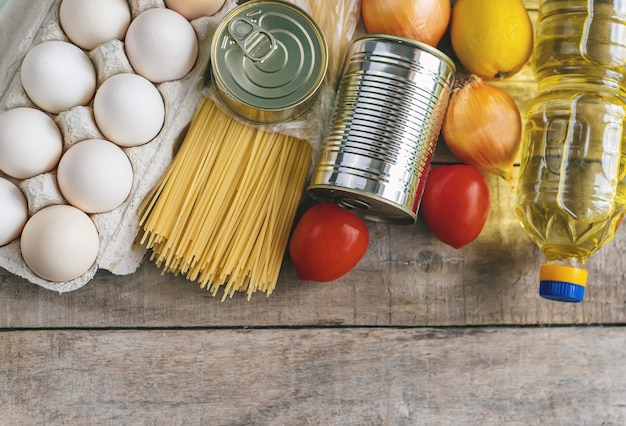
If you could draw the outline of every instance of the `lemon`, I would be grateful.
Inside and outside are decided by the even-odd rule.
[[[457,0],[453,7],[450,26],[450,34],[453,51],[462,65],[469,71],[485,79],[505,78],[511,76],[520,70],[528,61],[531,55],[533,47],[533,30],[531,21],[527,11],[521,0]]]

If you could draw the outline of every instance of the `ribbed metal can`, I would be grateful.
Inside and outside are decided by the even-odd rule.
[[[395,36],[370,34],[357,38],[350,47],[342,73],[332,115],[331,126],[324,138],[307,191],[314,199],[332,201],[346,208],[353,209],[370,220],[399,224],[410,224],[416,221],[425,182],[442,125],[443,119],[455,76],[455,63],[440,51],[417,41]]]
[[[308,109],[314,102],[325,77],[328,65],[327,43],[323,32],[314,20],[303,10],[288,2],[276,0],[252,0],[237,6],[221,21],[215,32],[211,47],[211,79],[218,98],[236,115],[254,123],[274,123],[292,120]]]

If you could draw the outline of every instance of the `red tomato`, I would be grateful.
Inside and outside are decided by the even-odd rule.
[[[490,204],[490,194],[487,182],[483,175],[477,168],[467,165],[446,165],[433,168],[428,175],[420,207],[422,215],[433,234],[441,241],[457,249],[475,240],[483,229],[489,212]]]
[[[324,282],[334,280],[346,274],[359,262],[367,250],[369,241],[369,232],[366,224],[354,213],[329,202],[324,202],[315,205],[306,211],[296,226],[290,241],[289,250],[291,259],[301,280]]]

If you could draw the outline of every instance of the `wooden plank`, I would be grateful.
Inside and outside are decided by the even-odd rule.
[[[434,325],[555,324],[626,323],[626,293],[624,287],[626,236],[622,226],[613,242],[592,257],[588,263],[589,285],[584,304],[573,305],[541,300],[537,294],[539,266],[544,258],[518,224],[513,207],[515,193],[501,180],[489,178],[493,206],[485,228],[477,240],[457,251],[437,241],[420,218],[414,226],[398,226],[370,223],[371,238],[368,252],[356,268],[341,279],[330,283],[303,283],[298,281],[291,263],[286,259],[275,293],[270,298],[256,293],[249,302],[242,294],[222,302],[183,278],[162,274],[152,263],[147,262],[132,276],[115,276],[106,272],[99,272],[94,280],[78,291],[58,295],[0,270],[0,328],[61,327],[141,327],[287,325]]]
[[[420,219],[415,226],[393,226],[370,223],[372,237],[368,253],[355,270],[333,284],[299,283],[289,261],[285,262],[276,293],[268,299],[259,293],[249,302],[240,296],[222,303],[181,277],[163,276],[149,261],[133,276],[119,277],[102,271],[84,288],[77,292],[60,295],[44,290],[0,269],[0,328],[61,327],[133,327],[287,325],[345,324],[350,325],[450,325],[623,323],[626,319],[626,296],[623,286],[625,267],[621,255],[626,245],[626,238],[621,230],[614,242],[589,261],[590,285],[584,304],[573,306],[540,300],[537,295],[537,271],[543,257],[526,236],[517,222],[514,211],[514,191],[501,180],[489,177],[492,194],[492,210],[485,229],[478,240],[458,251],[437,242]],[[520,76],[501,83],[522,106],[532,95],[535,86],[525,70]],[[456,161],[440,142],[435,160],[437,164]],[[528,8],[538,3],[526,2]]]
[[[143,424],[158,425],[209,424],[213,425],[260,424],[338,425],[349,424],[499,424],[516,425],[539,424],[624,424],[626,420],[626,361],[623,356],[623,327],[579,328],[381,329],[183,330],[103,331],[33,331],[0,333],[0,408],[3,424],[37,425],[50,424]]]

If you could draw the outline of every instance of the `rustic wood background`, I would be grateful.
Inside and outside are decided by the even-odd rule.
[[[222,302],[183,278],[164,275],[148,261],[133,275],[120,277],[101,271],[88,285],[72,293],[56,294],[0,270],[0,424],[148,424],[153,425],[316,424],[514,424],[613,425],[626,424],[626,334],[626,297],[624,284],[626,239],[622,226],[614,241],[588,261],[589,283],[585,303],[574,305],[544,301],[537,296],[539,266],[543,256],[522,231],[514,215],[514,192],[506,182],[489,177],[493,206],[484,231],[475,242],[457,251],[436,241],[420,219],[413,227],[370,223],[372,240],[367,254],[353,272],[329,284],[299,282],[289,261],[285,260],[277,290],[270,298],[257,293],[248,302],[243,294]],[[532,71],[527,68],[510,80],[496,83],[513,95],[521,109],[536,91]],[[456,161],[440,143],[435,160],[437,164]],[[538,0],[524,2],[534,19]],[[0,58],[2,70],[8,69],[8,60]]]

